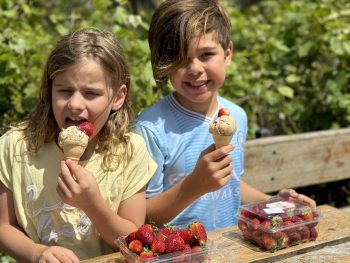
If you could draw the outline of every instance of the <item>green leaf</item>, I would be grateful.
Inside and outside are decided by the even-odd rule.
[[[293,98],[294,97],[294,93],[293,89],[289,88],[291,87],[285,86],[278,86],[277,89],[279,93],[285,97],[289,98]]]

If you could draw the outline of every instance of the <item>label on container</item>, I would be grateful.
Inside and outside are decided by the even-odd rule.
[[[279,202],[275,202],[267,204],[265,205],[269,208],[278,208],[283,209],[294,208],[295,206],[295,204],[291,202],[285,201],[277,201]]]
[[[266,209],[262,209],[268,214],[279,214],[284,213],[284,210],[280,208],[264,208]]]

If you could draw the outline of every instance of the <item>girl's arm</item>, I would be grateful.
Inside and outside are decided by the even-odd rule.
[[[117,237],[129,234],[134,231],[144,223],[146,211],[145,189],[141,189],[135,194],[127,199],[122,201],[117,211],[112,210],[101,194],[99,187],[95,179],[91,173],[79,165],[70,160],[61,162],[61,173],[58,179],[57,192],[65,203],[82,209],[89,218],[106,243],[113,247],[117,247],[114,242]]]
[[[60,247],[48,247],[41,244],[36,244],[23,233],[18,225],[14,209],[13,197],[12,192],[5,187],[0,180],[0,250],[20,262],[38,262],[40,258],[46,262],[54,262],[66,260],[66,262],[79,262],[79,259],[70,250]]]

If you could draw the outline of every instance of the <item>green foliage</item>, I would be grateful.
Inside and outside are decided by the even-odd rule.
[[[250,136],[260,127],[267,127],[275,134],[285,134],[336,128],[350,126],[350,33],[349,27],[350,19],[350,3],[345,0],[333,0],[311,1],[302,0],[290,1],[281,1],[265,0],[240,12],[233,7],[229,8],[233,24],[232,36],[235,48],[235,52],[229,74],[222,93],[241,104],[248,113],[251,131]]]
[[[350,122],[349,62],[350,52],[349,26],[350,22],[350,4],[345,0],[329,0],[311,1],[301,0],[277,1],[267,0],[239,9],[229,1],[224,1],[232,20],[232,39],[234,43],[234,54],[232,63],[228,70],[227,80],[220,91],[222,95],[241,105],[247,112],[249,120],[250,138],[254,137],[254,133],[263,126],[270,129],[273,134],[285,134],[343,127],[347,127]],[[91,26],[109,30],[116,34],[122,43],[128,58],[132,75],[133,105],[136,113],[154,103],[170,91],[169,89],[159,90],[156,86],[152,76],[147,35],[150,16],[150,11],[143,10],[137,15],[132,14],[129,1],[100,0],[50,1],[2,0],[0,4],[0,28],[2,33],[0,37],[0,127],[22,118],[32,109],[36,102],[42,69],[48,54],[58,37],[76,28]]]

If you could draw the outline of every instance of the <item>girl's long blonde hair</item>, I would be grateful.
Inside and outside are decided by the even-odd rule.
[[[111,80],[114,88],[113,93],[115,94],[118,88],[124,84],[128,88],[127,96],[123,105],[118,111],[111,112],[107,121],[99,134],[99,139],[97,151],[103,155],[103,162],[102,166],[103,170],[114,170],[122,163],[127,164],[133,151],[132,145],[129,146],[131,126],[134,116],[131,106],[130,94],[131,89],[129,68],[123,51],[117,39],[109,32],[104,31],[92,28],[85,28],[73,32],[61,38],[49,56],[45,66],[41,81],[39,102],[32,112],[28,116],[26,120],[16,125],[20,129],[24,131],[24,138],[27,142],[29,152],[36,153],[43,144],[56,140],[60,130],[55,119],[52,108],[52,83],[55,76],[85,58],[94,59],[104,70]]]

